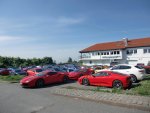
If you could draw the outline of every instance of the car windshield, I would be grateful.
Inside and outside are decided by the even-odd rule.
[[[42,72],[44,70],[40,69],[36,69],[36,72]]]
[[[41,73],[36,74],[36,76],[44,76],[46,74],[43,72],[39,72]]]
[[[80,70],[75,70],[72,72],[80,72]]]
[[[21,70],[15,70],[15,72],[21,72]]]

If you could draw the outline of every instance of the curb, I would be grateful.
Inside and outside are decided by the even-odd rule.
[[[51,91],[51,93],[56,95],[69,97],[72,98],[79,98],[85,100],[94,101],[99,103],[100,102],[106,104],[108,104],[116,106],[131,108],[138,109],[144,111],[149,111],[150,113],[150,98],[148,97],[136,96],[120,94],[114,94],[102,92],[87,91],[83,90],[73,89],[57,88],[53,88]]]

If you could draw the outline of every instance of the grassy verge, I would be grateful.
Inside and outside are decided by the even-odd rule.
[[[144,77],[146,78],[138,84],[140,85],[134,85],[136,86],[132,85],[134,86],[129,90],[125,92],[128,94],[137,95],[143,95],[150,96],[150,76],[146,76],[148,77]]]
[[[1,76],[0,74],[0,80],[3,81],[7,81],[13,83],[19,83],[19,81],[25,76],[20,75],[10,76],[11,75],[5,76]]]

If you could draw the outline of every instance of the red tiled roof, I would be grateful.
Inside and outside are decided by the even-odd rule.
[[[95,51],[102,51],[107,50],[122,49],[135,47],[139,47],[150,46],[150,37],[146,37],[148,38],[142,38],[129,40],[127,41],[128,45],[126,47],[124,41],[122,40],[123,41],[109,42],[96,44],[82,50],[79,52],[81,53]]]

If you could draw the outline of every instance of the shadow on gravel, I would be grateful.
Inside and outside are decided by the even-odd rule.
[[[55,83],[47,85],[46,84],[44,88],[48,87],[59,86],[67,84],[77,83],[76,82],[75,80],[68,80],[68,82],[66,83]]]
[[[35,88],[25,87],[23,88],[27,89],[39,89],[52,87],[57,86],[65,85],[66,84],[66,85],[69,84],[76,83],[78,81],[72,80],[68,80],[68,82],[67,83],[57,83],[49,84],[39,88],[33,87]]]

